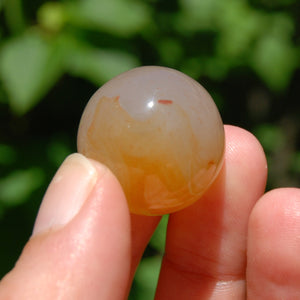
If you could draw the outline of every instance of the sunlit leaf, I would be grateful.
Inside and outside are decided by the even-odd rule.
[[[0,54],[0,73],[5,86],[10,97],[9,100],[12,110],[19,114],[23,114],[33,107],[56,81],[60,75],[62,67],[59,54],[56,48],[46,41],[35,31],[30,31],[24,35],[16,37],[5,44]]]
[[[180,0],[179,2],[181,9],[176,19],[175,27],[180,31],[193,31],[201,29],[211,29],[216,28],[216,21],[219,17],[223,17],[217,13],[219,9],[221,2],[220,0]]]
[[[73,75],[88,79],[97,85],[109,80],[113,77],[121,73],[137,66],[138,66],[138,62],[136,58],[128,53],[112,49],[110,50],[105,50],[89,47],[82,46],[78,46],[78,48],[70,48],[69,58],[67,64],[69,71]]]
[[[299,49],[297,50],[292,42],[292,38],[294,31],[293,25],[290,18],[283,14],[278,14],[271,17],[266,24],[267,26],[263,35],[258,40],[258,41],[252,50],[252,66],[270,88],[276,91],[279,91],[285,88],[289,82],[294,70],[298,67],[300,62],[299,57]]]
[[[112,1],[108,0],[103,1],[93,0],[81,0],[70,4],[68,8],[69,12],[69,21],[71,22],[87,28],[104,31],[123,36],[131,35],[140,31],[150,20],[150,9],[146,4],[132,0],[116,0]]]
[[[228,1],[222,1],[222,5],[219,10],[219,15],[217,23],[218,25],[219,37],[217,41],[217,49],[220,56],[238,59],[243,58],[248,52],[253,42],[261,33],[264,29],[263,25],[264,19],[264,15],[250,7],[246,1],[234,0],[230,0]]]
[[[44,174],[42,170],[38,168],[32,168],[25,170],[16,170],[11,173],[6,177],[0,179],[0,203],[7,205],[17,205],[27,200],[31,193],[37,189],[43,184],[44,180]]]
[[[63,27],[65,20],[64,7],[62,3],[58,2],[46,2],[45,4],[41,6],[39,10],[37,15],[39,23],[45,28],[52,31],[58,31]]]
[[[275,38],[271,36],[265,36],[258,44],[254,50],[253,57],[253,65],[255,69],[262,78],[269,86],[271,88],[275,90],[281,90],[286,87],[297,64],[297,54],[294,49],[288,41]]]

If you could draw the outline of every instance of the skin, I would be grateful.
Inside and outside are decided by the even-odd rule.
[[[300,299],[300,255],[300,188],[284,188],[276,189],[264,194],[267,173],[266,160],[262,149],[255,137],[245,130],[231,126],[225,126],[226,138],[226,149],[224,166],[219,176],[204,196],[192,206],[170,216],[167,235],[166,247],[155,299]],[[26,245],[14,269],[3,278],[0,285],[0,299],[126,299],[134,272],[151,235],[161,218],[130,215],[123,192],[114,176],[107,169],[104,176],[99,176],[84,202],[78,213],[64,224],[47,226],[47,222],[40,211],[33,235]],[[58,195],[54,188],[49,188],[42,202],[52,203]],[[104,169],[98,162],[90,161],[100,175]],[[71,179],[65,176],[63,186]],[[62,187],[59,194],[67,192]],[[55,215],[55,210],[47,213]]]

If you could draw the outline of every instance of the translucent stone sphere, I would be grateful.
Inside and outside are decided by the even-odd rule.
[[[163,67],[148,66],[136,68],[121,74],[111,80],[98,89],[87,104],[81,119],[78,135],[78,151],[88,157],[96,160],[108,166],[116,176],[122,186],[132,213],[146,215],[160,215],[175,212],[197,201],[214,180],[220,169],[222,163],[224,150],[224,132],[221,118],[214,102],[206,90],[197,82],[181,72]]]

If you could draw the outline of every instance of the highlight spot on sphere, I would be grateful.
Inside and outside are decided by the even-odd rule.
[[[78,134],[78,151],[88,157],[99,161],[109,167],[119,180],[127,199],[130,211],[135,214],[150,215],[161,215],[177,211],[197,201],[214,180],[220,170],[223,159],[224,147],[224,131],[222,121],[214,101],[203,87],[197,82],[183,73],[169,68],[149,66],[136,68],[121,74],[111,80],[98,89],[87,104],[81,119]]]

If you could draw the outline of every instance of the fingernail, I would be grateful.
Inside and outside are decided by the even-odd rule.
[[[79,211],[93,188],[99,175],[99,170],[97,171],[91,162],[82,155],[76,153],[67,157],[53,178],[47,190],[40,207],[33,231],[33,235],[34,235],[55,229],[63,226],[70,222]]]

